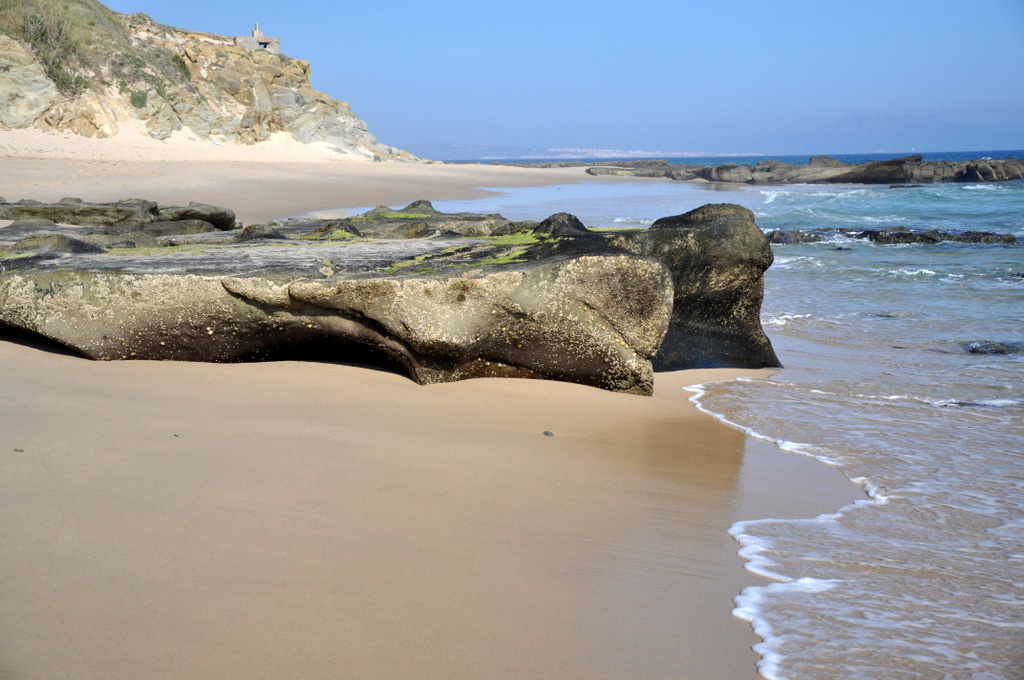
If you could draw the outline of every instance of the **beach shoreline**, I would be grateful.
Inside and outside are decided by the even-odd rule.
[[[164,204],[186,204],[192,200],[232,208],[244,224],[266,222],[295,215],[387,205],[398,208],[416,200],[451,200],[475,198],[488,194],[488,188],[543,186],[581,182],[635,182],[662,181],[631,178],[597,178],[587,175],[584,168],[548,169],[476,164],[377,162],[340,154],[321,144],[306,145],[278,136],[272,142],[250,146],[190,140],[186,133],[177,133],[165,141],[154,140],[137,130],[126,129],[112,139],[96,140],[65,133],[44,133],[37,130],[0,130],[0,196],[11,202],[26,199],[48,202],[71,196],[90,202],[106,202],[138,197]]]
[[[657,374],[654,397],[638,397],[553,381],[483,379],[423,387],[392,373],[332,363],[201,364],[178,362],[92,362],[31,341],[0,337],[0,522],[2,539],[0,676],[25,678],[91,674],[140,678],[363,677],[756,678],[753,631],[729,612],[742,587],[766,582],[746,572],[727,529],[738,520],[811,517],[843,507],[864,495],[835,469],[746,436],[695,409],[684,386],[761,373],[725,370]],[[198,158],[179,140],[141,151],[106,141],[14,130],[0,133],[0,196],[52,201],[68,196],[100,201],[137,197],[168,203],[206,202],[231,208],[247,223],[321,210],[480,196],[484,187],[539,186],[576,182],[642,182],[658,180],[589,177],[583,170],[325,160],[316,155],[295,162],[295,149],[204,147]]]
[[[0,508],[5,556],[2,579],[4,663],[11,677],[52,677],[60,671],[143,678],[188,677],[250,677],[273,670],[274,677],[544,677],[653,677],[755,678],[752,631],[730,614],[732,596],[761,580],[745,572],[726,529],[741,518],[814,516],[850,502],[859,494],[835,469],[751,439],[693,408],[684,385],[760,373],[725,370],[659,374],[655,397],[635,397],[554,381],[483,379],[423,387],[395,374],[354,366],[297,362],[223,365],[180,362],[95,362],[10,339],[0,341],[0,368],[6,385],[0,400]]]

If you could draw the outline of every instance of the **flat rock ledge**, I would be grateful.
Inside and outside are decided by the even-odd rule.
[[[947,182],[976,183],[1024,179],[1024,159],[977,159],[966,161],[924,161],[920,153],[910,156],[860,164],[849,164],[827,156],[812,156],[807,164],[792,164],[779,161],[763,161],[753,165],[730,163],[715,165],[675,165],[662,160],[611,162],[592,165],[585,171],[591,175],[652,177],[661,177],[682,181],[702,180],[714,182],[773,185],[819,183],[884,184],[897,188],[910,188],[914,185]]]
[[[383,206],[360,216],[338,220],[292,220],[237,229],[232,211],[213,206],[161,207],[142,200],[97,206],[71,200],[51,205],[0,202],[0,219],[15,221],[0,230],[0,331],[45,337],[92,359],[135,359],[228,362],[279,359],[310,359],[374,364],[401,371],[422,385],[478,377],[521,377],[563,380],[626,393],[652,394],[654,371],[704,367],[764,368],[780,365],[759,321],[764,272],[773,260],[770,245],[747,209],[729,204],[712,205],[659,221],[647,230],[592,231],[566,213],[538,222],[510,222],[499,215],[441,214],[423,200],[396,211]],[[101,219],[96,212],[116,208]]]

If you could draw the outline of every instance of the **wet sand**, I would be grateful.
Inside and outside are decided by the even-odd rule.
[[[21,680],[63,677],[238,679],[380,678],[755,679],[754,636],[747,624],[731,616],[732,597],[757,578],[745,572],[727,528],[738,519],[814,516],[850,503],[860,492],[833,469],[745,437],[693,408],[683,385],[742,374],[738,371],[659,374],[651,399],[547,381],[481,380],[423,387],[395,374],[353,366],[290,362],[238,365],[91,361],[0,338],[0,679]],[[0,194],[10,200],[78,197],[95,202],[137,196],[165,203],[208,202],[233,208],[246,223],[316,210],[471,197],[484,187],[587,181],[647,181],[589,177],[579,170],[341,162],[317,149],[189,146],[134,139],[84,140],[27,131],[0,132]]]
[[[293,362],[223,365],[165,362],[96,362],[0,340],[0,603],[0,677],[255,678],[755,678],[754,634],[730,614],[732,597],[757,578],[745,572],[726,529],[736,520],[768,516],[812,516],[853,500],[858,492],[833,469],[746,438],[693,408],[682,385],[740,374],[736,371],[660,373],[654,398],[623,395],[557,382],[489,379],[423,387],[397,375],[354,366]]]

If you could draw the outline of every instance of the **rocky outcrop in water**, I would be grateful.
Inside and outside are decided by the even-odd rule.
[[[654,361],[654,370],[676,370],[681,368],[740,367],[771,367],[779,364],[768,338],[761,330],[759,317],[764,287],[763,274],[773,261],[773,253],[763,233],[756,225],[752,211],[734,204],[714,204],[701,207],[682,215],[658,219],[648,230],[625,230],[607,236],[609,245],[658,259],[672,271],[674,280],[673,311],[667,335]]]
[[[896,159],[859,164],[848,164],[827,156],[813,156],[807,164],[791,164],[779,161],[762,161],[755,165],[729,163],[718,165],[673,165],[665,161],[643,161],[639,163],[604,163],[587,168],[590,175],[653,177],[662,177],[681,181],[700,180],[716,182],[775,185],[805,183],[849,183],[897,185],[893,188],[905,188],[909,185],[942,182],[985,182],[1024,179],[1024,159],[979,159],[967,161],[924,161],[920,154]]]
[[[872,242],[884,244],[935,244],[947,241],[952,242],[982,244],[1014,244],[1020,241],[1014,234],[990,232],[957,231],[934,229],[911,229],[904,227],[892,227],[878,230],[851,230],[821,229],[806,231],[796,231],[774,230],[766,234],[770,243],[777,244],[815,243],[839,236],[854,239],[865,239]]]
[[[779,365],[758,320],[763,272],[771,264],[771,252],[751,213],[740,206],[711,206],[660,222],[649,231],[592,232],[571,215],[560,214],[543,221],[514,223],[494,215],[443,215],[422,201],[400,210],[381,208],[348,220],[294,221],[229,230],[193,230],[192,219],[86,226],[57,225],[35,215],[0,229],[0,326],[41,335],[96,359],[170,359],[204,361],[238,361],[285,357],[378,362],[398,369],[422,384],[476,377],[531,377],[571,381],[623,392],[650,394],[654,371],[710,366],[765,367]],[[144,203],[147,216],[192,214]],[[142,230],[155,224],[165,225],[157,236]],[[253,241],[242,236],[248,231],[264,235]],[[177,224],[192,233],[169,234]],[[148,246],[125,245],[141,238]]]

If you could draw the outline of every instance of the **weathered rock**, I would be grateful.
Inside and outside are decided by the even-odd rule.
[[[614,176],[645,177],[653,178],[660,177],[665,177],[668,171],[667,164],[651,166],[636,166],[623,164],[619,165],[600,165],[587,168],[586,173],[595,176]],[[551,164],[547,164],[553,167],[562,167]]]
[[[56,223],[51,219],[36,217],[21,217],[13,220],[8,229],[18,229],[50,227],[56,226]]]
[[[243,231],[194,234],[187,249],[152,248],[135,255],[53,253],[16,258],[0,256],[0,325],[43,335],[93,358],[132,358],[237,361],[283,356],[378,362],[398,368],[422,383],[492,376],[536,377],[571,381],[624,392],[650,394],[653,371],[705,366],[759,367],[779,364],[758,322],[763,271],[772,260],[766,239],[743,208],[722,204],[658,222],[657,229],[591,233],[569,214],[553,216],[539,234],[508,239],[458,236],[396,240],[362,239],[345,230],[320,235],[317,224],[251,227],[249,231],[286,237],[250,248],[244,241],[205,250],[198,242],[209,237],[233,239]],[[151,237],[136,231],[84,236],[89,239]],[[413,204],[423,219],[447,219],[427,204]],[[381,207],[375,215],[383,220],[392,211]]]
[[[46,75],[42,66],[36,63],[32,54],[11,37],[0,34],[0,94],[0,129],[16,129],[30,127],[50,109],[59,103],[60,97],[55,84]]]
[[[966,344],[965,349],[972,354],[995,355],[1004,355],[1024,353],[1024,346],[991,341],[974,341]]]
[[[810,158],[809,165],[816,167],[831,167],[829,168],[845,167],[849,165],[847,163],[826,155],[818,155]]]
[[[707,181],[755,184],[831,183],[890,184],[894,189],[939,182],[985,182],[1024,179],[1024,159],[980,159],[968,161],[925,161],[920,154],[896,159],[858,164],[848,164],[827,156],[813,156],[808,164],[791,164],[779,161],[762,161],[753,166],[733,163],[714,165],[669,165],[664,160],[641,166],[622,162],[591,165],[586,172],[593,175],[652,177],[664,177],[679,181],[703,180]]]
[[[538,226],[533,229],[533,232],[537,234],[561,238],[566,237],[590,235],[591,233],[576,216],[563,212],[551,216],[541,222]]]
[[[759,316],[763,293],[763,272],[773,263],[773,254],[764,233],[757,227],[751,210],[733,204],[707,205],[682,215],[657,220],[650,229],[624,231],[607,237],[610,245],[658,259],[672,271],[674,286],[674,303],[668,333],[653,363],[656,371],[719,367],[760,368],[781,366],[761,326]]]
[[[126,230],[142,231],[154,236],[202,233],[211,229],[232,230],[237,224],[235,213],[230,209],[193,202],[188,207],[172,206],[159,207],[155,202],[138,199],[125,200],[114,203],[85,203],[78,199],[62,199],[59,203],[43,204],[36,201],[23,200],[16,203],[0,203],[0,219],[16,220],[13,226],[30,225],[26,220],[42,220],[39,225],[56,223],[83,226],[102,226],[114,229],[108,233],[122,233]]]
[[[10,249],[14,252],[32,252],[38,255],[47,256],[55,256],[67,254],[101,253],[105,250],[99,246],[80,239],[64,235],[38,235],[28,236],[16,242]]]
[[[122,224],[135,225],[152,221],[156,214],[157,204],[150,201],[134,199],[115,203],[75,204],[62,203],[52,204],[28,203],[24,202],[0,204],[0,219],[18,220],[24,218],[40,218],[50,220],[57,223],[87,226],[105,226]]]
[[[300,223],[307,227],[314,226],[323,234],[328,236],[340,229],[361,237],[387,239],[416,239],[457,235],[471,237],[507,234],[520,229],[500,215],[491,214],[457,213],[442,214],[435,209],[429,201],[419,200],[395,211],[387,206],[379,206],[362,215],[351,218],[328,220],[304,220]]]
[[[281,240],[287,238],[278,231],[269,225],[260,225],[250,225],[246,227],[235,237],[234,241],[240,243],[263,240]]]
[[[156,220],[161,221],[167,221],[200,220],[211,224],[219,230],[231,230],[236,228],[237,222],[236,215],[232,209],[195,202],[190,202],[187,207],[175,206],[164,206],[158,209]]]
[[[773,230],[767,234],[768,241],[773,244],[790,244],[819,242],[823,239],[819,233],[812,232]]]
[[[172,221],[156,221],[137,226],[137,230],[152,237],[198,234],[217,231],[216,227],[209,222],[201,219],[183,219]]]
[[[136,230],[127,230],[120,232],[84,235],[81,239],[106,249],[160,248],[164,245],[158,238],[148,233]]]
[[[87,137],[94,137],[100,139],[112,137],[118,133],[117,121],[127,119],[126,108],[120,102],[106,98],[96,91],[87,90],[77,97],[70,99],[63,99],[55,106],[49,109],[35,126],[45,131],[67,131]]]
[[[622,257],[582,258],[469,277],[279,282],[272,280],[186,275],[114,275],[80,271],[0,277],[0,323],[39,333],[97,359],[145,358],[214,361],[235,361],[265,357],[283,348],[331,343],[338,359],[370,353],[400,367],[418,382],[428,383],[489,376],[534,377],[573,381],[625,392],[649,394],[653,388],[649,361],[663,336],[670,311],[670,279],[664,267],[654,260]],[[621,306],[620,296],[627,291],[639,303]]]
[[[1013,244],[1018,242],[1017,237],[1011,234],[988,232],[959,232],[933,229],[929,230],[914,230],[903,227],[893,227],[888,229],[872,230],[866,230],[856,234],[856,238],[866,239],[873,242],[885,244],[932,244],[948,241],[967,243],[994,243]]]

